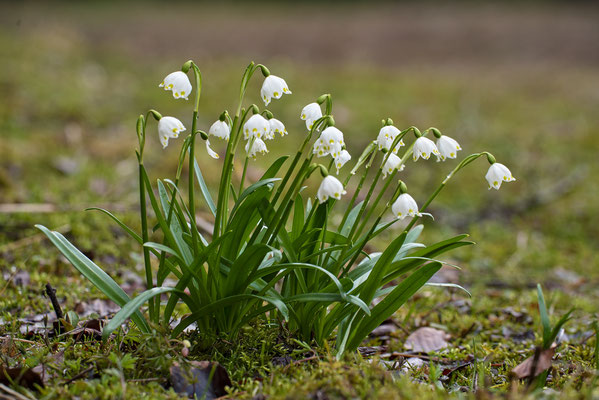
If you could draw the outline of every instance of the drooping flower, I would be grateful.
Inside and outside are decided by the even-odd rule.
[[[401,158],[394,154],[395,153],[390,153],[386,161],[383,166],[382,170],[383,174],[383,180],[389,174],[391,174],[394,170],[399,168],[399,171],[403,171],[405,167],[405,165],[401,163]]]
[[[334,162],[337,170],[337,174],[339,174],[340,170],[343,166],[345,164],[350,160],[351,160],[351,156],[350,153],[346,150],[342,150],[337,157],[336,156]]]
[[[246,140],[254,137],[259,139],[267,136],[270,130],[270,125],[268,121],[262,115],[258,114],[254,114],[248,119],[244,125],[244,137]]]
[[[460,146],[457,141],[447,136],[443,135],[437,140],[436,145],[438,150],[440,154],[440,159],[444,161],[448,158],[455,159],[458,151],[462,150]]]
[[[439,157],[440,154],[434,142],[431,140],[421,135],[415,142],[413,148],[413,160],[417,161],[420,156],[427,161],[432,153],[433,154]]]
[[[249,157],[253,158],[255,161],[256,157],[257,152],[258,153],[263,154],[268,153],[268,149],[267,149],[266,145],[262,139],[255,137],[257,138],[251,139],[246,143],[245,149]],[[250,147],[250,143],[251,145],[251,150]]]
[[[489,189],[493,188],[497,190],[499,189],[503,181],[507,182],[516,181],[509,169],[505,165],[496,162],[491,164],[487,173],[485,177],[489,185]]]
[[[311,130],[313,125],[315,121],[323,116],[322,111],[318,103],[310,103],[302,109],[300,116],[302,120],[305,120],[307,129]]]
[[[292,93],[289,89],[287,84],[284,79],[273,75],[270,75],[265,78],[261,90],[261,97],[263,98],[265,105],[269,104],[272,98],[278,99],[282,97],[283,94],[290,94]]]
[[[320,157],[325,156],[329,154],[335,158],[339,156],[345,143],[344,142],[343,133],[335,127],[331,126],[323,130],[320,136],[314,144],[313,153]]]
[[[331,175],[329,175],[324,178],[317,192],[317,197],[320,203],[323,203],[329,199],[330,196],[340,201],[342,195],[347,194],[341,182],[336,178]]]
[[[169,138],[177,138],[179,135],[179,133],[185,131],[186,129],[182,123],[178,119],[169,116],[165,116],[160,119],[158,123],[158,130],[160,141],[163,147],[166,148],[168,144]]]
[[[381,128],[376,141],[378,145],[379,150],[385,150],[389,151],[391,146],[398,135],[401,133],[399,129],[392,125],[388,125]],[[392,151],[396,154],[400,147],[405,145],[402,139],[398,143]]]
[[[422,216],[414,199],[407,193],[402,193],[393,204],[392,209],[393,214],[401,220],[409,216],[413,217],[416,216]]]
[[[211,157],[215,159],[217,159],[221,157],[215,151],[210,148],[210,144],[209,140],[206,140],[206,148],[209,155]]]
[[[276,134],[280,134],[280,136],[284,136],[288,134],[285,127],[283,123],[277,119],[273,118],[272,118],[268,120],[270,125],[270,132],[272,135],[271,139],[274,138],[275,133]]]
[[[164,90],[172,90],[173,97],[177,99],[179,98],[183,98],[187,100],[189,95],[192,91],[192,86],[187,74],[181,71],[176,71],[166,76],[163,81],[158,87],[164,87]]]
[[[213,123],[209,129],[208,134],[227,141],[229,140],[230,133],[230,129],[229,125],[224,121],[218,120]]]

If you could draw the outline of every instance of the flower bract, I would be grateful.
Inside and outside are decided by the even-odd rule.
[[[440,159],[444,161],[448,158],[455,159],[458,151],[462,150],[460,146],[457,141],[452,138],[448,137],[449,136],[442,135],[437,141],[436,145],[438,150],[440,154]]]
[[[300,115],[301,119],[305,120],[307,129],[311,130],[315,121],[323,116],[322,111],[318,103],[310,103],[303,108]]]
[[[379,150],[385,150],[389,151],[391,146],[398,135],[401,133],[399,129],[391,125],[387,125],[389,126],[385,126],[380,130],[376,140]],[[404,140],[400,140],[393,150],[396,154],[400,147],[405,145],[403,141]]]
[[[340,170],[343,166],[345,164],[350,160],[351,160],[351,156],[350,153],[346,150],[342,150],[337,157],[336,156],[334,162],[337,170],[337,174],[339,174]]]
[[[160,119],[158,123],[158,130],[160,141],[164,149],[168,146],[169,138],[177,138],[179,135],[179,133],[185,131],[186,129],[182,123],[177,118],[166,116]]]
[[[323,203],[329,199],[330,196],[340,201],[342,195],[347,194],[342,184],[338,179],[331,175],[329,175],[324,178],[317,192],[317,197],[320,203]]]
[[[176,71],[166,76],[163,81],[159,86],[164,88],[164,90],[171,90],[174,98],[178,99],[179,98],[187,99],[192,90],[192,86],[187,74],[181,71]]]
[[[230,128],[228,124],[224,121],[223,121],[218,120],[213,123],[209,129],[208,134],[224,140],[229,140],[230,132]]]
[[[485,177],[489,185],[489,189],[493,188],[498,190],[500,187],[503,181],[507,182],[516,181],[509,169],[505,165],[496,162],[491,164],[487,173]]]
[[[262,139],[255,137],[257,138],[250,139],[247,143],[245,147],[245,149],[249,157],[256,159],[256,155],[257,153],[264,154],[268,152],[266,145]],[[250,145],[251,143],[251,147],[250,149]]]
[[[413,217],[416,216],[422,216],[422,214],[418,211],[418,207],[415,200],[407,193],[402,193],[393,204],[392,209],[393,214],[401,220],[409,216]]]
[[[438,151],[437,147],[433,141],[421,135],[415,142],[413,146],[413,160],[417,161],[419,157],[421,157],[426,160],[429,160],[431,153],[439,157],[440,155],[439,151]]]
[[[389,174],[391,174],[394,170],[399,168],[399,171],[403,171],[405,167],[405,165],[401,163],[401,158],[399,157],[395,154],[394,153],[390,153],[387,159],[382,168],[383,178],[384,179]]]
[[[289,89],[287,84],[284,79],[273,75],[269,75],[264,81],[261,90],[261,96],[264,101],[265,105],[269,104],[272,98],[278,99],[282,97],[283,94],[290,94],[292,93]]]
[[[243,127],[244,133],[244,137],[246,140],[254,137],[259,139],[267,136],[270,131],[270,125],[268,121],[262,115],[258,114],[254,114],[247,120]]]

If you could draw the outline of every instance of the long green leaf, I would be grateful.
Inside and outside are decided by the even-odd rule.
[[[44,226],[40,225],[34,225],[44,233],[66,258],[70,261],[72,265],[111,300],[122,307],[131,300],[129,297],[117,283],[107,274],[74,246],[62,235],[58,232],[50,230]],[[149,327],[141,312],[137,312],[131,317],[137,326],[144,332],[149,332]]]
[[[197,161],[194,158],[194,170],[200,189],[205,200],[210,210],[215,217],[216,215],[216,207],[211,195],[205,182]]]
[[[175,288],[169,287],[155,287],[145,291],[140,294],[125,304],[109,322],[103,329],[102,334],[103,340],[106,340],[114,330],[118,329],[133,313],[138,312],[138,309],[146,302],[153,297],[160,294],[173,291],[175,290]]]

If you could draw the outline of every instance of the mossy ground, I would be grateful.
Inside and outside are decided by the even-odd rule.
[[[478,245],[452,252],[451,261],[463,267],[455,279],[472,293],[472,298],[452,289],[426,288],[393,317],[399,328],[390,334],[389,351],[402,351],[405,338],[419,326],[434,326],[451,334],[450,349],[430,356],[434,359],[422,369],[402,374],[390,364],[352,354],[337,362],[327,349],[309,350],[276,328],[253,327],[231,343],[224,338],[211,350],[192,347],[189,358],[217,360],[227,368],[235,384],[230,395],[237,398],[374,398],[519,397],[597,398],[596,342],[591,325],[598,315],[599,258],[597,137],[599,77],[594,66],[572,60],[555,60],[542,65],[499,65],[478,60],[445,66],[432,55],[425,69],[413,63],[393,67],[370,64],[300,63],[270,55],[263,61],[289,82],[294,94],[272,104],[272,109],[286,124],[290,135],[270,149],[269,160],[298,144],[304,128],[298,118],[299,109],[325,91],[334,95],[336,124],[343,128],[352,155],[376,135],[380,119],[390,115],[398,126],[435,126],[460,141],[465,151],[492,150],[500,162],[509,166],[518,180],[495,192],[486,190],[484,162],[470,167],[444,191],[431,210],[437,220],[425,222],[424,243],[467,231]],[[140,46],[151,50],[133,54],[94,38],[108,32],[105,22],[121,15],[118,8],[97,9],[96,4],[88,9],[60,6],[56,10],[14,9],[12,14],[37,20],[46,12],[49,20],[30,30],[7,24],[0,29],[0,91],[0,203],[52,204],[53,212],[0,212],[0,270],[4,279],[0,289],[0,355],[7,365],[54,365],[54,377],[38,396],[44,398],[176,398],[175,393],[163,388],[171,360],[182,360],[180,341],[168,341],[161,332],[143,339],[138,347],[93,342],[79,343],[67,338],[22,338],[19,318],[52,310],[42,288],[47,281],[55,287],[64,310],[75,310],[77,303],[103,297],[70,266],[33,226],[37,223],[59,230],[121,283],[132,272],[143,276],[139,248],[105,217],[83,208],[99,205],[115,211],[132,226],[136,227],[137,193],[134,126],[136,117],[150,107],[185,120],[191,112],[189,103],[177,102],[156,87],[163,76],[194,55],[171,49],[167,59],[143,42],[143,23],[138,21]],[[541,343],[535,284],[542,283],[554,318],[576,306],[573,319],[566,324],[567,341],[559,347],[545,393],[527,391],[526,383],[511,380],[510,370],[533,353],[533,345]],[[225,59],[198,59],[205,81],[199,124],[205,130],[224,108],[233,109],[238,80],[248,60],[230,55]],[[413,167],[410,162],[404,176],[415,198],[423,198],[450,170],[446,164]],[[163,151],[151,137],[145,164],[154,178],[172,176],[176,167],[177,145]],[[202,168],[210,186],[216,187],[220,164],[205,157]],[[158,12],[144,9],[145,24],[162,22]],[[272,367],[273,358],[291,355],[294,364]],[[466,361],[471,363],[445,377],[439,372]],[[29,282],[20,284],[14,278],[26,270]],[[265,165],[259,161],[250,171],[250,180]],[[258,102],[258,82],[247,92]],[[567,8],[570,19],[578,14]],[[288,10],[272,11],[281,16]]]

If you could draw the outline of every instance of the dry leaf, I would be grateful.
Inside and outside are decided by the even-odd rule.
[[[552,360],[557,346],[552,346],[551,348],[543,350],[537,347],[535,354],[522,362],[511,371],[518,379],[533,378],[539,375],[552,366]]]
[[[445,340],[449,339],[449,335],[445,332],[431,327],[423,327],[418,329],[408,336],[403,346],[407,349],[416,352],[424,352],[426,353],[439,350],[448,347],[449,343]]]
[[[202,398],[206,400],[211,400],[223,396],[227,394],[225,388],[232,385],[231,381],[226,370],[220,364],[206,361],[195,361],[191,362],[192,368],[186,369],[182,368],[176,362],[170,369],[170,381],[174,390],[178,393],[183,393],[187,394],[189,398]],[[208,381],[211,376],[211,382]]]
[[[44,387],[43,381],[39,374],[27,368],[18,367],[14,368],[7,368],[0,366],[0,383],[7,386],[10,386],[14,384],[33,390],[37,390],[37,386]]]

